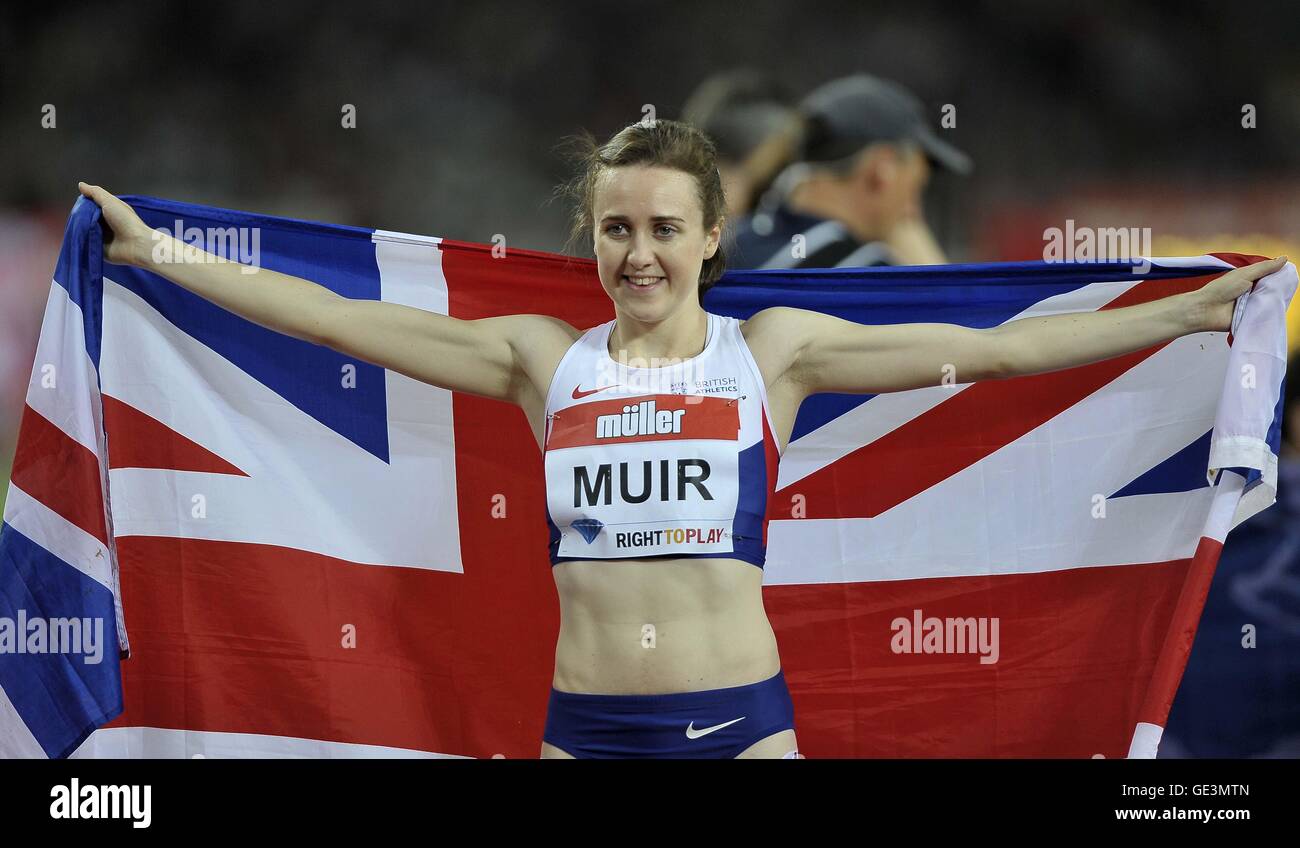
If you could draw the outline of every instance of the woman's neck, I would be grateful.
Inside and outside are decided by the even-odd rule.
[[[620,351],[624,353],[627,359],[652,360],[684,360],[701,354],[707,342],[708,316],[703,309],[698,308],[653,324],[639,322],[626,316],[619,316],[611,333],[609,343],[611,358],[618,360]]]

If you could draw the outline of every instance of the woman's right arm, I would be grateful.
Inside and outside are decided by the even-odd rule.
[[[514,342],[563,322],[542,315],[513,315],[465,321],[405,305],[342,297],[317,283],[262,268],[248,274],[248,266],[206,253],[149,228],[126,203],[100,187],[79,183],[82,193],[98,204],[113,235],[105,241],[105,257],[110,263],[133,265],[162,276],[225,309],[269,329],[330,348],[436,386],[519,404],[528,377],[518,357]]]

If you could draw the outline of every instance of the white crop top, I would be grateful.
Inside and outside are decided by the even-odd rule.
[[[742,334],[739,319],[708,313],[706,346],[697,356],[662,367],[635,367],[639,362],[619,363],[609,356],[608,343],[616,320],[589,329],[565,352],[547,394],[544,457],[551,563],[658,556],[736,558],[761,567],[765,561],[768,509],[775,487],[779,457],[762,377]]]

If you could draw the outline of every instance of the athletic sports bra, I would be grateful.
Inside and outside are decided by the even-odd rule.
[[[775,489],[779,456],[762,377],[742,334],[739,319],[709,313],[706,345],[698,356],[660,367],[635,367],[646,363],[614,361],[607,349],[615,319],[588,330],[564,353],[547,394],[544,458],[551,563],[579,560],[608,560],[662,556],[740,559],[762,568],[765,561],[768,507]]]

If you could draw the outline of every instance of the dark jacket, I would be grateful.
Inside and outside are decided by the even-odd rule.
[[[782,204],[769,215],[747,216],[737,221],[735,245],[727,258],[727,266],[734,269],[859,267],[896,264],[887,246],[881,242],[862,243],[852,236],[844,226],[838,222],[794,211]],[[802,255],[796,256],[794,236],[803,234]]]

